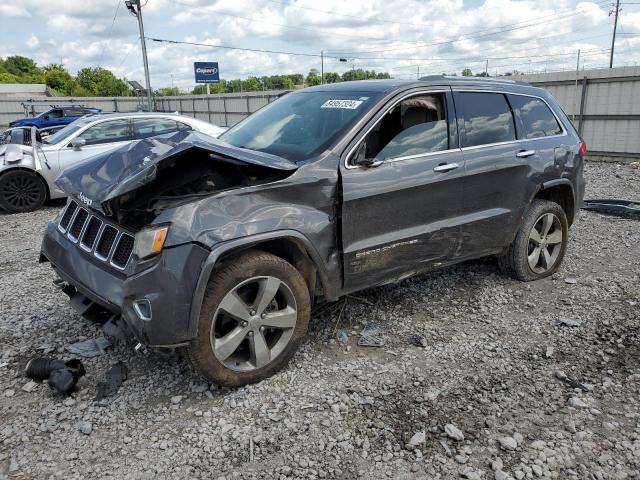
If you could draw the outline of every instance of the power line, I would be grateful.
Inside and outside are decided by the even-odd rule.
[[[564,15],[554,14],[536,18],[531,20],[539,20],[553,16],[558,17],[554,20],[538,21],[526,25],[514,26],[519,24],[514,24],[508,28],[503,28],[509,25],[501,26],[499,30],[491,32],[483,31],[482,30],[463,35],[455,39],[423,44],[420,47],[436,46],[449,44],[471,39],[480,38],[522,29],[530,27],[562,20],[568,17],[587,13],[586,9],[581,11],[575,11],[572,13]],[[406,50],[408,47],[393,47],[395,48],[373,50],[347,51],[331,51],[334,53],[339,53],[345,56],[349,56],[349,54],[374,53],[402,50]],[[606,2],[601,1],[596,3],[599,6],[603,6]]]
[[[203,43],[182,41],[164,39],[149,37],[144,37],[147,39],[156,42],[161,42],[175,44],[181,44],[206,47],[226,49],[255,52],[279,54],[320,58],[321,54],[317,54],[285,51],[262,49],[258,49],[243,47],[236,47],[225,45],[216,45]]]
[[[104,43],[100,58],[98,65],[101,67],[102,66],[102,62],[106,48],[107,45],[110,40],[115,21],[119,10],[120,4],[120,0],[116,0],[116,7],[115,11],[109,31],[106,42]]]

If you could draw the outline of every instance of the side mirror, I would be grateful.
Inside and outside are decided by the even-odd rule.
[[[75,138],[75,139],[71,141],[71,145],[75,151],[79,151],[82,147],[86,145],[86,140],[82,138]]]
[[[44,121],[45,120],[49,120],[49,115],[47,114],[43,116]]]
[[[380,166],[383,162],[383,160],[374,159],[370,159],[366,158],[366,141],[363,141],[356,150],[352,161],[354,165],[365,168],[370,168]]]

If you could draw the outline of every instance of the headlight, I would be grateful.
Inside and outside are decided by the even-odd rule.
[[[168,231],[168,226],[164,226],[142,230],[135,235],[134,246],[133,252],[138,258],[143,259],[160,253],[164,245]]]

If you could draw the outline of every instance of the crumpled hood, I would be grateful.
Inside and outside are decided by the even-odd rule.
[[[64,171],[56,180],[56,185],[69,195],[78,197],[92,207],[106,213],[103,204],[108,201],[139,188],[155,179],[158,165],[167,160],[196,149],[209,153],[211,161],[227,161],[252,164],[283,171],[294,171],[299,167],[294,163],[275,155],[235,147],[202,133],[190,131],[170,134],[133,142],[113,151],[98,155]]]

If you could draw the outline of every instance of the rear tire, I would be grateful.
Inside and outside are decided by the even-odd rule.
[[[513,242],[509,246],[506,252],[498,258],[498,263],[502,272],[522,281],[531,281],[548,277],[557,271],[564,257],[568,242],[568,222],[564,211],[561,206],[554,202],[546,200],[535,199],[526,214]]]
[[[22,170],[11,170],[0,176],[0,208],[9,213],[21,213],[33,211],[39,209],[45,202],[47,195],[46,186],[40,177],[34,172]]]
[[[272,375],[287,365],[303,340],[307,331],[310,314],[310,296],[306,283],[298,270],[281,258],[265,252],[253,250],[243,254],[213,274],[207,286],[200,314],[197,336],[186,349],[186,355],[197,370],[208,380],[219,385],[234,387],[258,382]]]

